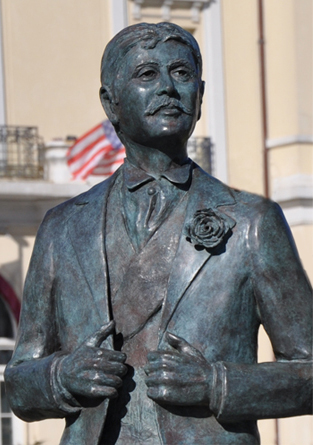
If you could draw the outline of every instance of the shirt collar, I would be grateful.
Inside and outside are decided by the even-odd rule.
[[[147,183],[156,179],[156,178],[150,175],[146,172],[130,163],[126,158],[124,161],[123,173],[124,175],[124,181],[128,189],[131,191]],[[192,162],[189,158],[186,163],[181,166],[175,167],[164,172],[159,176],[165,178],[172,183],[177,184],[185,184],[189,180]]]

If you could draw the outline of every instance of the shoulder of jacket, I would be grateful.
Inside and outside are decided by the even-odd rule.
[[[57,228],[57,224],[64,225],[65,222],[82,206],[96,200],[103,199],[106,193],[114,182],[117,176],[117,171],[114,175],[90,188],[90,189],[70,199],[63,202],[47,211],[41,224],[41,229],[53,225]]]
[[[257,194],[232,188],[232,193],[237,203],[243,206],[251,208],[251,212],[253,209],[262,213],[266,213],[271,210],[276,210],[280,208],[279,205],[270,199]]]

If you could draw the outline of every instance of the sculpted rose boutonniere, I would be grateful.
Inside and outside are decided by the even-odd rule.
[[[234,220],[227,215],[217,210],[209,208],[196,211],[191,221],[186,225],[185,230],[187,240],[194,244],[196,246],[200,246],[210,250],[215,248],[227,240],[231,232],[231,230],[236,224]]]

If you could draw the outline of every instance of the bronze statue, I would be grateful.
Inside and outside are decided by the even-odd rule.
[[[48,212],[39,230],[26,282],[17,347],[5,373],[7,389],[14,412],[26,421],[65,416],[66,425],[61,444],[155,444],[184,445],[259,444],[256,419],[310,414],[312,409],[312,309],[311,292],[288,227],[278,206],[269,200],[252,194],[231,189],[206,173],[187,157],[186,145],[200,115],[204,84],[201,78],[202,62],[198,45],[190,34],[174,24],[137,24],[122,30],[107,46],[102,61],[100,97],[104,108],[126,149],[127,157],[123,166],[111,177],[85,193],[58,206]],[[257,364],[257,334],[262,323],[270,337],[277,362]]]

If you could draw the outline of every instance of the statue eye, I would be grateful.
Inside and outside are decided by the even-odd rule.
[[[191,71],[184,67],[180,67],[175,69],[172,71],[172,76],[179,80],[184,81],[186,81],[192,78],[193,77],[193,73]]]
[[[138,75],[138,77],[142,80],[148,80],[146,81],[153,80],[157,75],[157,74],[155,70],[149,68],[149,69],[142,70]]]

